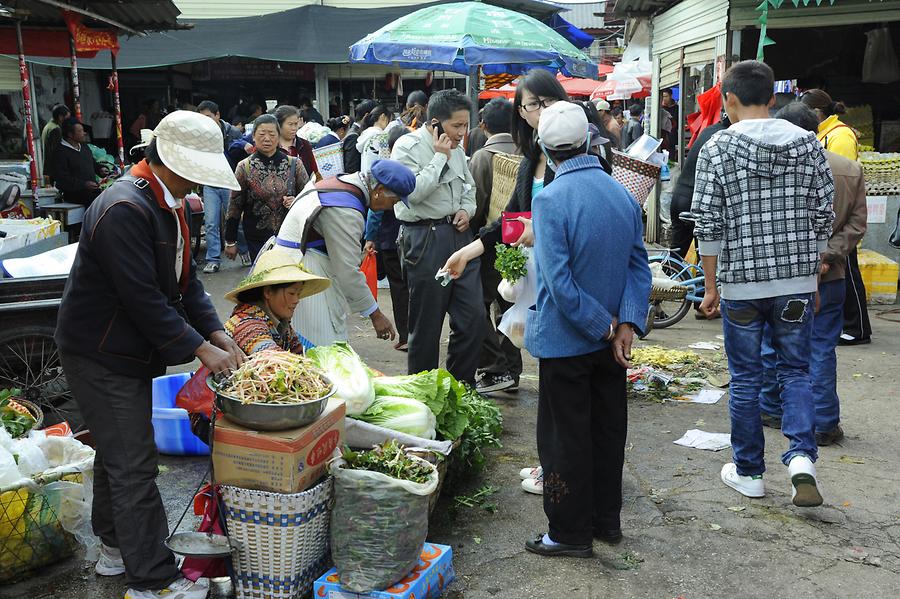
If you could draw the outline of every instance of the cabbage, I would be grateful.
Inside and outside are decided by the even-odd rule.
[[[433,412],[425,403],[412,398],[389,396],[378,396],[365,413],[358,415],[357,419],[389,429],[432,440],[436,438],[436,418]]]
[[[415,399],[427,405],[436,417],[436,429],[444,439],[454,440],[462,435],[468,423],[468,417],[458,406],[458,399],[464,391],[452,375],[444,369],[437,369],[413,375],[388,377],[377,377],[373,380],[377,397],[385,396],[402,397]]]
[[[346,413],[352,416],[359,415],[366,411],[375,399],[375,392],[372,379],[368,369],[350,346],[343,341],[329,346],[320,346],[309,350],[307,354],[328,376],[335,388],[335,397],[346,401]]]

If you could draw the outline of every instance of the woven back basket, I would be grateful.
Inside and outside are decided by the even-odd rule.
[[[493,170],[492,179],[492,185],[489,208],[487,214],[487,222],[490,223],[498,219],[506,207],[514,191],[519,168],[522,160],[522,156],[504,153],[494,153],[492,161]]]
[[[642,207],[651,190],[658,180],[661,170],[659,166],[633,158],[617,150],[613,150],[612,166],[613,170],[612,176],[628,190]]]
[[[318,148],[314,148],[313,152],[319,171],[323,178],[331,177],[344,173],[343,156],[343,150],[342,143],[336,143]]]
[[[221,485],[222,497],[226,507],[225,518],[229,536],[241,542],[241,548],[233,561],[235,589],[237,599],[295,599],[306,596],[311,592],[313,582],[327,570],[329,557],[330,517],[333,500],[333,479],[329,477],[309,490],[294,494],[284,494],[245,489]]]

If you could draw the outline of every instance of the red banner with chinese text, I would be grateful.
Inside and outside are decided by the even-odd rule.
[[[82,24],[80,15],[67,11],[62,11],[70,33],[75,42],[76,52],[95,52],[101,50],[110,50],[117,54],[119,47],[118,39],[116,31],[92,29]]]

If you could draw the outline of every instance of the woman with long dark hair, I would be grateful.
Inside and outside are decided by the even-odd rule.
[[[312,145],[306,140],[297,136],[297,132],[300,128],[301,112],[297,107],[289,105],[282,105],[277,107],[273,113],[278,122],[280,131],[279,148],[290,156],[299,158],[309,174],[318,173],[318,168],[312,150]]]
[[[356,147],[361,156],[361,172],[368,172],[376,160],[390,157],[390,153],[386,131],[391,122],[391,114],[383,105],[379,104],[370,111],[363,121],[363,130],[358,139]]]

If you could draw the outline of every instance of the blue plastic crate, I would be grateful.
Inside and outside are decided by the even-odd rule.
[[[176,395],[183,385],[189,380],[193,373],[180,373],[154,378],[152,385],[152,420],[156,445],[160,453],[170,455],[210,455],[209,446],[191,432],[188,411],[176,407]]]

